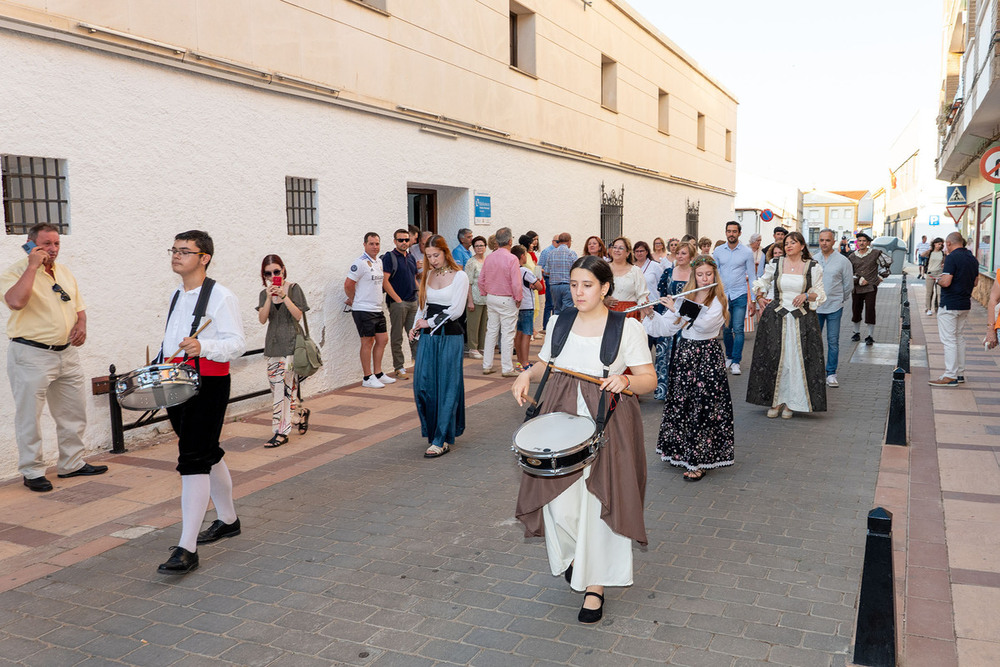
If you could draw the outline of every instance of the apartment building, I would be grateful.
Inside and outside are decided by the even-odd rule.
[[[1000,145],[1000,5],[997,0],[946,0],[944,4],[943,37],[943,78],[940,93],[940,112],[938,118],[938,155],[935,163],[937,178],[950,184],[966,186],[965,208],[957,227],[968,240],[968,247],[975,252],[980,263],[981,274],[975,297],[985,304],[987,300],[993,273],[1000,265],[995,238],[996,173],[984,173],[981,159]]]
[[[692,233],[720,238],[733,210],[737,100],[658,29],[620,0],[545,2],[538,0],[202,0],[88,2],[81,0],[0,0],[0,145],[6,238],[0,250],[10,264],[18,259],[25,229],[36,221],[54,222],[66,233],[61,259],[74,269],[88,304],[89,339],[84,357],[90,376],[106,375],[112,362],[121,372],[144,365],[146,346],[158,347],[174,279],[164,252],[176,232],[199,227],[214,235],[217,252],[209,272],[241,298],[250,348],[260,348],[265,330],[255,318],[261,257],[277,252],[308,294],[311,333],[322,345],[326,366],[303,387],[310,394],[360,380],[357,336],[343,306],[343,277],[369,229],[379,232],[387,251],[393,230],[411,223],[453,239],[462,226],[487,236],[502,225],[548,237],[560,231],[648,239]],[[234,364],[234,396],[267,386],[259,355]],[[108,446],[107,396],[91,396],[88,444],[96,449]],[[0,441],[0,478],[14,471],[14,444]],[[0,402],[0,423],[11,424],[10,396]],[[250,400],[232,411],[262,407]]]

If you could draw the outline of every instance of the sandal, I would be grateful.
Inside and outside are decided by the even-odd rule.
[[[424,458],[436,458],[442,456],[450,451],[449,445],[447,443],[442,446],[432,445],[428,447],[424,454]]]
[[[275,448],[288,443],[288,436],[275,433],[272,437],[264,446],[266,448]]]
[[[684,472],[683,475],[684,480],[688,482],[695,482],[699,481],[704,478],[706,473],[703,469],[693,470],[694,471],[689,470]]]
[[[308,408],[302,408],[300,416],[300,421],[298,425],[298,433],[303,436],[308,431],[309,423],[309,419],[311,412]]]

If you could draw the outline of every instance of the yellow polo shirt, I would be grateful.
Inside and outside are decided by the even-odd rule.
[[[49,345],[62,345],[68,342],[70,331],[77,321],[77,312],[85,310],[85,305],[79,293],[75,278],[64,265],[56,263],[54,267],[55,279],[46,272],[43,265],[37,269],[31,296],[25,307],[20,310],[12,310],[8,321],[7,332],[9,338],[23,338]],[[26,257],[7,268],[0,276],[0,295],[4,294],[17,282],[27,269],[29,261]],[[63,301],[59,292],[52,289],[56,283],[71,297],[71,301]]]

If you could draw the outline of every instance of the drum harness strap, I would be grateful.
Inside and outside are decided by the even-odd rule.
[[[550,349],[550,358],[535,394],[535,403],[527,408],[525,422],[539,415],[543,390],[557,358],[563,349],[578,313],[576,308],[570,307],[563,310],[559,315],[552,333],[552,343]],[[610,366],[618,356],[624,329],[626,314],[608,310],[608,316],[601,342],[600,359],[603,366],[603,377],[608,378]],[[596,420],[598,435],[602,434],[621,397],[617,392],[611,397],[610,406],[607,406],[607,392],[601,391]]]
[[[202,285],[193,313],[193,318],[190,331],[189,336],[193,336],[197,331],[201,320],[207,311],[207,307],[213,288],[216,283],[212,278],[206,277]],[[173,312],[180,295],[182,289],[178,289],[174,293],[169,307],[166,327]],[[161,341],[161,347],[160,352],[157,358],[157,363],[163,363],[164,352]],[[199,361],[200,357],[195,357],[195,368],[200,373],[200,365]],[[186,352],[184,357],[187,358]]]

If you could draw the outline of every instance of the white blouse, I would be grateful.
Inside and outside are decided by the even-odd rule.
[[[644,330],[652,337],[665,337],[674,335],[680,329],[682,338],[693,340],[708,340],[716,338],[725,322],[725,314],[720,300],[714,299],[710,305],[703,307],[701,312],[691,325],[687,326],[690,321],[688,317],[680,317],[675,313],[668,310],[662,314],[653,312],[651,316],[643,320]],[[679,309],[681,301],[686,300],[682,297],[675,301],[675,308]]]
[[[446,306],[445,311],[432,317],[428,321],[431,330],[446,319],[457,320],[467,309],[467,300],[470,287],[469,277],[466,272],[460,270],[455,273],[451,283],[443,288],[435,289],[428,286],[426,303]],[[415,316],[415,320],[426,319],[427,306],[419,307]]]
[[[635,265],[631,265],[629,272],[622,276],[614,276],[614,288],[610,296],[614,299],[620,301],[633,301],[637,303],[644,303],[648,301],[650,291],[643,273],[641,269]]]
[[[576,334],[571,330],[561,353],[555,363],[560,367],[597,377],[602,377],[604,368],[600,361],[601,336],[586,337]],[[629,366],[634,367],[653,363],[645,332],[639,322],[633,318],[625,318],[623,336],[618,355],[609,368],[609,375],[620,374]],[[538,358],[546,364],[551,358],[551,346],[552,334],[546,336]],[[546,331],[555,331],[555,326],[558,316],[553,314]]]
[[[648,259],[640,268],[646,280],[650,300],[655,300],[659,298],[658,287],[658,283],[664,272],[664,269],[660,263]]]
[[[793,304],[793,299],[804,291],[805,283],[805,276],[796,274],[788,274],[782,270],[779,284],[782,298],[780,306],[790,310],[796,308]],[[822,268],[818,263],[814,263],[811,271],[812,287],[809,292],[817,295],[816,300],[807,301],[810,309],[815,310],[827,299],[823,283],[823,275]],[[768,262],[761,277],[754,281],[752,287],[755,292],[761,292],[767,294],[773,289],[774,278],[779,261],[783,267],[785,257],[779,257],[776,261]]]

